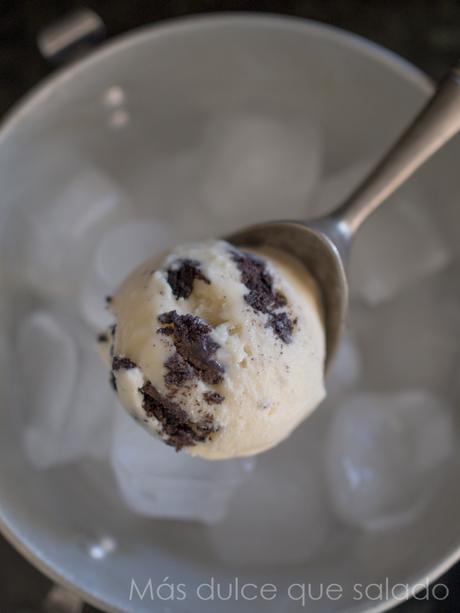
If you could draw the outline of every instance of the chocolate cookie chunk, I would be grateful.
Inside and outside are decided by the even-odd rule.
[[[241,275],[241,281],[249,291],[244,297],[246,302],[256,311],[266,313],[276,306],[282,306],[282,304],[276,304],[282,302],[281,295],[273,291],[273,278],[266,268],[265,263],[260,259],[250,254],[235,251],[231,251],[231,255],[239,270]]]
[[[224,396],[216,392],[206,391],[203,395],[204,400],[209,404],[220,404],[225,400]]]
[[[167,373],[164,378],[165,382],[167,386],[174,386],[178,387],[184,385],[185,382],[194,378],[195,376],[195,371],[191,365],[177,352],[167,360],[164,365],[167,371]]]
[[[126,369],[126,370],[135,368],[138,366],[128,358],[120,356],[114,356],[112,360],[112,371],[117,371],[121,369]]]
[[[167,270],[167,281],[171,288],[176,299],[183,298],[188,298],[192,292],[195,279],[201,280],[207,284],[211,284],[209,280],[201,271],[200,264],[197,260],[187,259],[182,259],[174,262],[171,267]]]
[[[218,429],[215,425],[211,416],[207,415],[199,422],[194,422],[190,420],[186,412],[175,402],[162,396],[152,384],[148,382],[139,390],[143,396],[143,408],[148,416],[154,416],[162,425],[163,433],[166,437],[165,442],[174,447],[177,451],[186,446],[194,446],[196,443],[205,441]]]
[[[261,313],[268,314],[267,327],[271,327],[275,335],[285,343],[291,342],[293,329],[294,325],[287,312],[275,312],[282,308],[287,306],[287,300],[283,293],[274,289],[273,277],[267,269],[266,263],[261,259],[251,254],[233,250],[231,256],[241,274],[241,281],[249,291],[244,297],[245,300],[253,310]]]
[[[294,325],[293,322],[288,315],[284,312],[278,313],[270,313],[266,327],[271,327],[276,336],[278,336],[282,341],[286,343],[290,343],[292,339],[292,334]]]
[[[159,323],[167,325],[158,329],[158,332],[172,337],[176,351],[194,371],[196,376],[207,384],[219,384],[223,379],[224,368],[213,356],[220,346],[211,337],[212,328],[201,319],[190,314],[180,315],[175,311],[171,311],[158,316]]]

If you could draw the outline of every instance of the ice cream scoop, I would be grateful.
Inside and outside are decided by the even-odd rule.
[[[174,447],[208,459],[217,459],[254,455],[278,444],[317,406],[324,396],[325,339],[320,300],[316,285],[300,263],[274,250],[242,251],[223,240],[179,246],[161,260],[148,260],[131,274],[112,297],[109,306],[116,323],[100,340],[112,373],[112,380],[122,404],[144,427]]]
[[[323,372],[337,345],[347,305],[346,257],[353,236],[364,220],[431,156],[460,129],[460,70],[456,67],[441,84],[436,93],[389,153],[344,204],[327,217],[309,222],[271,222],[245,229],[227,237],[228,243],[221,241],[178,248],[161,263],[149,261],[131,275],[113,297],[111,309],[118,323],[102,340],[109,357],[113,383],[124,406],[150,430],[178,449],[186,448],[190,453],[213,459],[250,455],[269,449],[285,438],[320,402],[324,394]]]

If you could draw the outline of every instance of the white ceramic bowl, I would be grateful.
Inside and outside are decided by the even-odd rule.
[[[107,177],[134,207],[176,227],[178,239],[214,235],[262,217],[287,217],[302,214],[299,196],[266,211],[260,202],[240,217],[217,211],[206,215],[198,198],[190,195],[188,184],[174,176],[150,174],[159,158],[169,154],[192,167],[183,174],[199,184],[202,168],[193,166],[193,152],[209,119],[218,122],[235,113],[275,114],[289,121],[320,127],[322,171],[327,175],[364,160],[375,159],[433,90],[428,78],[406,62],[371,43],[335,29],[301,20],[253,15],[226,15],[182,20],[143,29],[120,38],[47,80],[11,113],[0,132],[0,244],[7,269],[15,265],[11,255],[22,237],[20,221],[12,247],[9,222],[12,209],[45,202],[73,175],[93,169]],[[11,359],[11,311],[15,319],[30,308],[30,299],[19,291],[0,294],[1,336],[0,520],[3,534],[29,559],[51,577],[72,587],[90,602],[106,610],[142,611],[220,611],[297,610],[300,603],[281,595],[276,600],[201,602],[192,596],[172,601],[130,599],[131,577],[141,586],[151,577],[154,586],[165,579],[195,586],[213,576],[224,584],[237,576],[241,582],[275,583],[282,594],[293,582],[310,582],[317,591],[319,584],[339,583],[346,589],[342,598],[308,602],[309,611],[382,611],[396,602],[390,594],[377,600],[354,600],[351,585],[387,582],[414,584],[426,578],[435,579],[459,558],[460,550],[459,497],[460,469],[455,460],[448,467],[437,498],[413,521],[387,531],[358,530],[336,521],[319,551],[309,559],[278,563],[275,550],[265,564],[240,565],[223,562],[211,545],[208,530],[199,524],[144,520],[126,510],[108,468],[92,461],[41,471],[33,469],[25,455],[21,439],[23,416],[7,383],[14,380],[15,361]],[[444,195],[459,198],[458,176],[459,141],[448,146],[414,183],[434,195],[447,237],[452,225]],[[160,175],[175,186],[166,202],[157,202],[153,196]],[[116,549],[96,556],[90,546],[106,535],[116,540]],[[306,436],[305,448],[316,426],[311,421],[296,437]],[[53,287],[40,299],[57,301],[61,287]],[[67,292],[62,293],[63,306],[71,308]],[[310,160],[305,172],[317,173]]]

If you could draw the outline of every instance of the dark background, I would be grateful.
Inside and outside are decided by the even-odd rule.
[[[39,54],[36,44],[37,33],[44,27],[75,9],[84,6],[92,9],[102,17],[109,37],[141,25],[183,15],[219,11],[264,11],[308,18],[331,24],[362,35],[400,54],[437,80],[460,56],[460,0],[168,0],[90,0],[83,2],[72,0],[0,0],[0,117],[22,95],[53,70]],[[42,603],[52,584],[26,562],[0,536],[0,613],[37,613],[43,611]],[[451,596],[447,601],[439,602],[433,600],[411,601],[397,608],[398,613],[460,613],[460,564],[459,564],[440,580],[448,586]],[[97,610],[87,606],[83,612],[89,613]]]

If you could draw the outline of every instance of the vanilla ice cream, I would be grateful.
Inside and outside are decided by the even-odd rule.
[[[107,303],[116,323],[105,333],[100,335],[100,346],[110,365],[112,382],[122,404],[145,428],[176,448],[207,459],[221,459],[255,454],[271,448],[287,437],[300,422],[311,413],[324,397],[325,336],[320,305],[315,284],[302,265],[285,255],[274,251],[238,250],[223,240],[179,246],[162,260],[149,260],[132,273]]]

